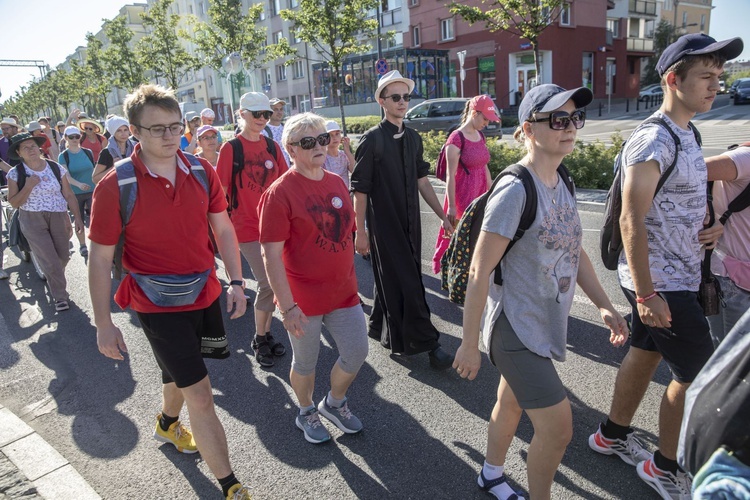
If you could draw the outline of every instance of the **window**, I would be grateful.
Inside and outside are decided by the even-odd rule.
[[[189,12],[191,15],[194,14],[193,7],[192,5],[189,5]]]
[[[294,62],[293,67],[293,78],[295,79],[299,79],[304,78],[304,61],[302,60],[298,60]]]
[[[266,69],[261,69],[261,77],[262,85],[269,85],[270,87],[271,81],[271,76],[268,70]]]
[[[286,66],[282,64],[276,66],[277,81],[285,81],[287,80],[286,71]]]
[[[271,2],[271,10],[272,16],[278,16],[281,10],[281,0],[270,0]]]
[[[645,37],[648,38],[653,38],[655,29],[655,20],[648,20],[644,23],[645,29]]]
[[[687,12],[683,12],[682,21],[682,27],[686,27],[687,26],[688,14]]]
[[[299,6],[299,0],[290,0],[290,8],[295,8]]]
[[[416,47],[420,46],[420,27],[415,25],[412,29],[412,43],[414,47]]]
[[[294,43],[297,44],[302,42],[302,40],[299,36],[299,33],[297,29],[292,29],[294,28],[290,29],[290,33],[293,37]]]
[[[418,6],[419,4],[419,0],[409,0],[409,5],[412,6]]]
[[[205,7],[204,2],[199,2],[198,6],[198,10],[199,14],[204,15],[205,15]]]
[[[283,32],[281,29],[280,31],[274,32],[273,35],[273,44],[279,44],[280,42],[283,38]]]
[[[268,43],[267,44],[267,39],[264,39],[261,44],[260,52],[261,54],[265,54]]]
[[[548,25],[551,21],[551,15],[550,8],[547,6],[542,6],[541,13],[541,19]],[[540,6],[543,0],[539,0]]]
[[[259,19],[261,21],[265,20],[266,19],[265,10],[265,5],[263,4],[261,4],[262,8],[260,12]]]
[[[449,41],[455,39],[454,34],[454,21],[452,17],[447,19],[443,19],[440,23],[441,27],[441,41]]]
[[[607,22],[607,29],[611,32],[613,37],[615,38],[619,38],[620,36],[619,30],[620,24],[620,20],[618,19],[608,19]]]
[[[213,87],[213,77],[210,75],[209,75],[208,79],[209,85],[209,87]]]
[[[561,6],[560,21],[560,25],[567,26],[571,26],[571,4],[566,3]]]
[[[705,15],[701,15],[700,28],[701,32],[705,31],[705,23],[706,19]]]

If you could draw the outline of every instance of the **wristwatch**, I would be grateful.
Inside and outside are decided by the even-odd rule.
[[[236,285],[241,287],[244,291],[245,285],[244,279],[242,280],[231,280],[229,284],[232,286]]]

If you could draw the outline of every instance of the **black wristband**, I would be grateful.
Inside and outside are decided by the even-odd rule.
[[[232,286],[236,285],[239,286],[244,289],[245,285],[244,280],[231,280],[229,284]]]

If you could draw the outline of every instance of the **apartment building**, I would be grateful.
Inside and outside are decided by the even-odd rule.
[[[713,0],[665,0],[661,10],[661,19],[665,20],[677,28],[678,34],[697,33],[709,34],[710,30],[710,20]]]

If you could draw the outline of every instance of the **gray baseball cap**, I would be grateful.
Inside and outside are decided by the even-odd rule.
[[[591,90],[586,87],[581,87],[571,90],[566,90],[557,85],[551,84],[542,84],[533,88],[525,95],[520,104],[518,113],[519,123],[523,123],[531,118],[535,112],[551,112],[561,107],[571,98],[577,108],[583,108],[592,102],[593,96]]]

